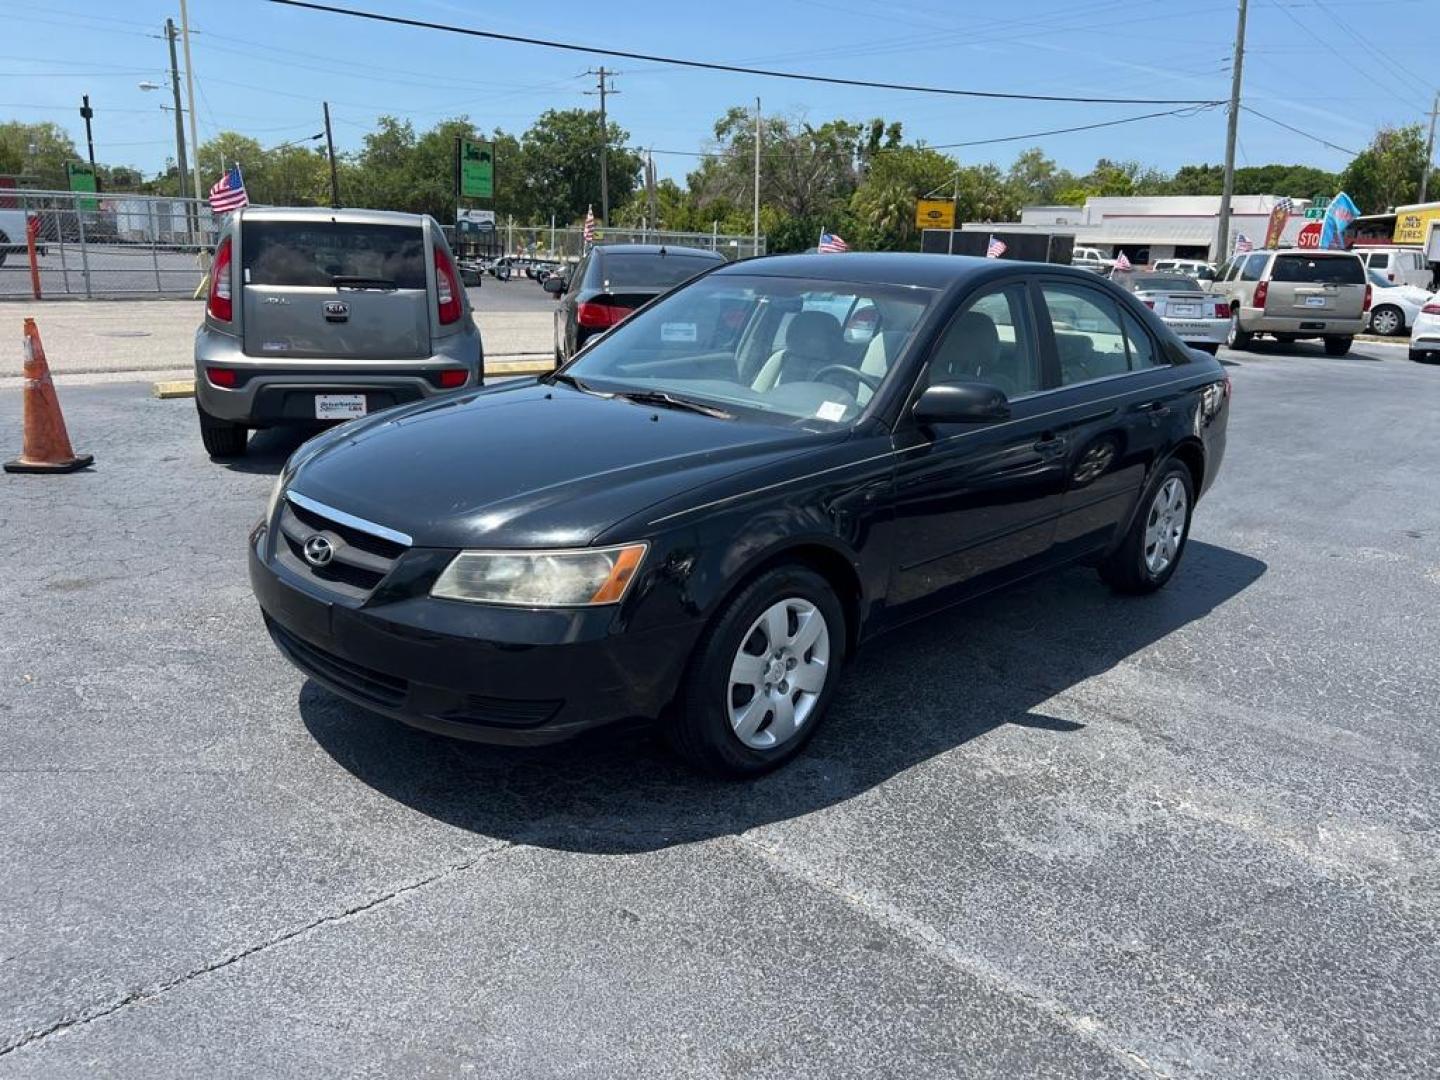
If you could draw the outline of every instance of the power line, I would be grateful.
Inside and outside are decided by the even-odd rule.
[[[1278,120],[1247,105],[1241,105],[1242,110],[1278,126],[1335,150],[1353,157],[1357,156],[1357,152],[1335,144],[1321,137]]]
[[[1214,105],[1212,100],[1097,97],[1047,95],[937,87],[844,78],[756,68],[596,47],[527,36],[515,35],[363,11],[301,0],[266,0],[273,4],[384,23],[567,51],[693,68],[804,82],[972,98],[1099,104]]]

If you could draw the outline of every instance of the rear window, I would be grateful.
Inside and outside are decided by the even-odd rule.
[[[603,287],[611,289],[629,287],[667,287],[681,283],[714,266],[720,261],[698,257],[670,254],[629,254],[602,255],[599,260],[599,271]]]
[[[1271,274],[1272,280],[1278,282],[1311,283],[1345,285],[1365,285],[1365,273],[1359,258],[1347,255],[1327,256],[1279,255],[1275,259]]]
[[[1199,291],[1199,284],[1190,278],[1178,275],[1143,274],[1145,275],[1131,275],[1121,283],[1133,291]]]
[[[420,226],[325,222],[246,221],[242,226],[243,280],[248,285],[328,287],[339,277],[394,283],[395,288],[422,290],[427,287],[423,234]]]

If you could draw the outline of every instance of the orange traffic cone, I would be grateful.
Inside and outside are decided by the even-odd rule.
[[[91,466],[93,455],[76,455],[71,447],[39,332],[33,319],[27,317],[24,321],[24,420],[23,449],[20,457],[3,465],[5,472],[26,473],[71,472]]]

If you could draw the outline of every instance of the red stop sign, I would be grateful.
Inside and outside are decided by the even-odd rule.
[[[1296,244],[1297,248],[1319,248],[1322,232],[1322,224],[1318,222],[1312,222],[1305,225],[1298,234]]]

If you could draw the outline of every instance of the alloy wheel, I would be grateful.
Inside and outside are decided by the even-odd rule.
[[[1388,336],[1396,333],[1402,328],[1400,314],[1395,308],[1384,307],[1373,312],[1371,320],[1371,328],[1374,333],[1384,336]]]
[[[1148,512],[1143,553],[1147,569],[1153,575],[1160,575],[1174,562],[1183,540],[1188,502],[1184,486],[1179,477],[1172,475],[1162,484],[1154,499]]]
[[[742,744],[753,749],[769,750],[788,742],[802,729],[813,712],[828,679],[831,654],[829,628],[819,607],[807,600],[795,596],[775,602],[756,619],[744,637],[731,665],[726,704],[732,729]]]

